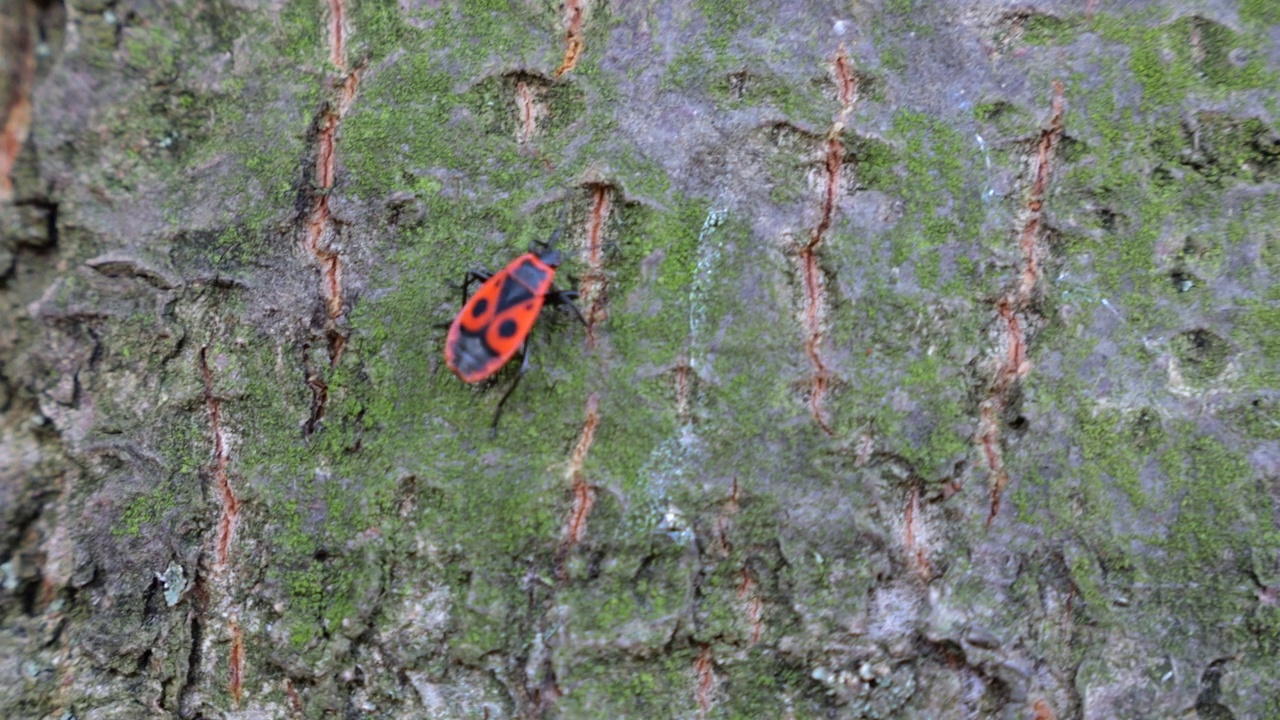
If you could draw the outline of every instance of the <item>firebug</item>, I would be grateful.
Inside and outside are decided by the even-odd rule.
[[[554,249],[555,235],[546,244],[535,243],[529,250],[495,273],[479,270],[469,271],[462,284],[463,307],[449,326],[445,344],[446,365],[464,382],[475,383],[488,379],[506,365],[519,350],[522,355],[521,365],[513,382],[499,401],[492,424],[495,433],[504,404],[515,389],[528,366],[529,335],[545,304],[567,306],[585,326],[585,320],[573,302],[578,296],[578,292],[558,290],[553,282],[562,258],[560,252]],[[482,283],[469,299],[467,293],[471,285],[477,281]]]

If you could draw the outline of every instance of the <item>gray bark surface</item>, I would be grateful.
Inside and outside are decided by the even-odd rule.
[[[1280,6],[1270,0],[1180,2],[885,0],[850,2],[438,0],[0,0],[0,717],[78,720],[128,718],[1280,718]],[[557,284],[578,290],[586,327],[552,307],[530,333],[530,366],[494,434],[488,428],[514,364],[488,389],[463,385],[444,364],[443,345],[467,269],[495,268],[553,235],[565,257]]]

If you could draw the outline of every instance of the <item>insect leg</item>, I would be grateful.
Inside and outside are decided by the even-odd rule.
[[[554,305],[561,306],[566,306],[571,309],[574,314],[584,327],[588,325],[580,310],[573,301],[579,297],[579,291],[566,291],[558,290],[553,285],[551,291],[545,296],[546,300]]]
[[[462,303],[465,305],[470,287],[473,282],[479,282],[483,283],[492,277],[493,273],[483,268],[476,268],[468,271],[461,286],[462,296]]]
[[[483,268],[477,268],[468,271],[463,282],[458,284],[449,283],[450,286],[460,289],[462,296],[462,305],[465,306],[469,290],[472,283],[478,281],[482,283],[492,277],[493,273]],[[444,329],[451,327],[453,320],[434,324],[434,327]]]
[[[565,224],[565,218],[567,213],[568,203],[562,206],[558,216],[556,229],[552,233],[547,241],[531,241],[529,249],[530,253],[536,250],[544,251],[552,249],[561,238]]]
[[[495,412],[491,427],[491,435],[496,437],[499,420],[505,404],[518,385],[522,377],[528,369],[529,347],[529,340],[526,336],[522,349],[522,357],[521,364],[514,380],[499,402]]]

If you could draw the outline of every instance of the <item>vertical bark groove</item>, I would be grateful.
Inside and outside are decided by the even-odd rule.
[[[1034,313],[1034,301],[1042,280],[1047,244],[1043,223],[1043,208],[1056,149],[1063,132],[1063,84],[1056,80],[1053,85],[1052,111],[1047,125],[1041,132],[1032,164],[1032,181],[1022,214],[1018,236],[1022,265],[1014,286],[997,301],[998,329],[993,375],[986,398],[980,403],[977,438],[989,469],[990,507],[986,522],[989,527],[999,513],[1003,491],[1010,481],[1004,462],[1001,435],[1004,415],[1018,386],[1030,371],[1031,364],[1027,357],[1027,336],[1025,319]]]

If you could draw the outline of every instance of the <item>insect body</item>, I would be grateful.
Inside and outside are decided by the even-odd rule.
[[[545,302],[569,306],[581,321],[586,322],[572,301],[578,294],[572,291],[560,291],[552,284],[561,259],[560,253],[548,245],[520,256],[496,273],[473,271],[468,273],[462,287],[464,299],[463,308],[450,325],[445,346],[446,365],[464,382],[475,383],[491,377],[524,347],[522,363],[515,380],[500,401],[492,424],[495,430],[503,406],[527,368],[529,334]],[[475,294],[466,299],[467,288],[475,281],[482,282]]]

